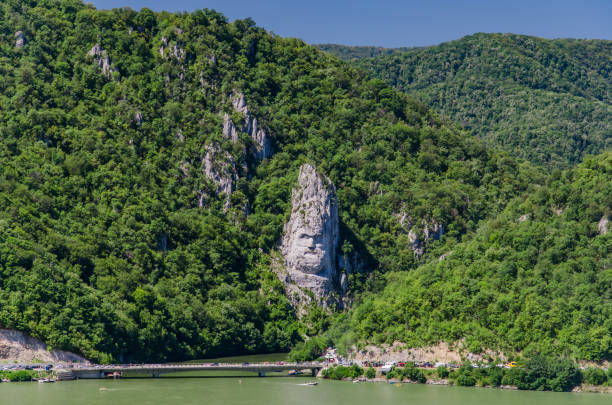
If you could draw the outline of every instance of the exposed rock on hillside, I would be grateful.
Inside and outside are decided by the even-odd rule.
[[[185,58],[185,50],[176,43],[175,42],[172,46],[168,46],[168,41],[166,37],[162,37],[162,44],[159,49],[160,55],[162,57],[165,59],[172,57],[179,61],[183,61]],[[165,50],[168,49],[168,52]]]
[[[238,178],[235,162],[233,156],[229,153],[221,150],[219,146],[210,144],[206,149],[206,154],[202,160],[202,164],[204,168],[204,174],[212,180],[216,186],[216,194],[225,193],[226,199],[225,210],[229,209],[230,204],[229,199],[231,194],[234,190],[235,184]],[[203,202],[203,199],[200,199],[200,206]]]
[[[224,116],[223,130],[223,134],[225,138],[230,139],[234,142],[238,142],[238,133],[235,126],[233,122],[230,118],[229,114],[225,113]]]
[[[410,247],[418,258],[425,253],[426,246],[428,242],[432,240],[440,240],[445,232],[445,227],[434,220],[429,222],[423,221],[422,224],[423,228],[420,229],[412,223],[412,219],[406,212],[402,211],[402,213],[398,215],[398,220],[403,231],[408,233],[408,238],[410,242]]]
[[[108,55],[106,51],[102,49],[100,45],[96,43],[90,50],[87,55],[92,57],[97,60],[98,64],[102,71],[105,76],[110,79],[112,77],[112,73],[116,70],[112,66]]]
[[[0,361],[15,361],[23,363],[29,363],[37,361],[44,362],[79,362],[88,363],[86,359],[76,354],[70,352],[58,350],[50,350],[46,344],[21,332],[12,330],[0,329]]]
[[[272,156],[272,147],[268,135],[263,129],[259,127],[257,118],[253,117],[250,112],[246,103],[245,96],[241,93],[233,95],[232,103],[234,110],[244,115],[244,121],[243,125],[240,129],[240,131],[248,134],[253,140],[254,144],[251,150],[252,155],[257,162]],[[225,137],[235,142],[238,140],[238,131],[236,126],[231,119],[228,114],[224,114],[224,122],[223,133]]]
[[[339,240],[339,223],[338,210],[334,186],[329,179],[319,174],[313,165],[305,164],[300,169],[297,188],[293,190],[291,218],[285,226],[281,249],[289,275],[289,281],[300,287],[305,288],[313,292],[317,301],[324,303],[338,277],[337,270],[337,258],[336,254]]]
[[[25,40],[22,31],[17,31],[15,34],[15,39],[16,37],[15,43],[15,47],[18,48],[22,48],[25,44]]]
[[[598,223],[598,231],[599,235],[604,235],[608,233],[609,220],[608,216],[604,215],[600,220]]]

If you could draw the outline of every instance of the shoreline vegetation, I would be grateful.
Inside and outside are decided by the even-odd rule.
[[[413,362],[406,362],[403,367],[395,366],[388,373],[382,373],[380,367],[368,367],[335,365],[322,370],[320,376],[325,379],[340,380],[351,380],[355,382],[379,382],[424,384],[492,388],[518,390],[568,392],[583,392],[612,393],[612,370],[606,370],[599,368],[579,368],[573,361],[565,359],[555,359],[538,356],[523,362],[517,362],[515,367],[499,365],[475,364],[466,364],[454,367],[441,366],[425,368],[419,367]]]

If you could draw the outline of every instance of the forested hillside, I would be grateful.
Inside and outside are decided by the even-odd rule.
[[[357,60],[355,59],[374,57],[390,54],[396,52],[406,51],[412,48],[389,48],[370,46],[347,46],[335,44],[317,44],[316,47],[326,52],[328,52],[346,61]]]
[[[550,40],[511,34],[477,34],[454,41],[422,49],[410,49],[372,58],[362,58],[363,52],[357,47],[330,47],[322,48],[348,60],[398,89],[430,105],[433,109],[444,113],[458,124],[485,140],[488,145],[509,151],[512,155],[552,169],[570,167],[580,162],[585,155],[599,153],[612,147],[612,41],[560,39]]]
[[[590,157],[575,169],[552,176],[529,197],[514,199],[498,217],[485,223],[473,238],[450,248],[443,246],[435,253],[441,256],[411,272],[388,273],[383,288],[367,295],[355,309],[349,321],[341,327],[348,328],[344,338],[345,345],[357,342],[390,343],[397,340],[414,347],[445,341],[456,342],[464,338],[468,350],[477,354],[485,349],[497,349],[509,354],[521,352],[528,357],[538,353],[599,361],[612,359],[612,231],[608,222],[612,215],[612,152],[595,157]]]
[[[437,244],[452,246],[471,236],[482,220],[494,218],[514,196],[526,195],[545,178],[535,169],[487,148],[478,140],[385,84],[298,40],[271,36],[248,19],[231,22],[212,10],[175,14],[123,9],[99,11],[76,0],[8,0],[0,3],[0,327],[17,329],[39,337],[56,348],[72,350],[98,361],[174,360],[240,353],[286,350],[306,336],[323,332],[331,318],[315,306],[299,319],[289,302],[283,284],[272,270],[285,223],[291,211],[291,195],[301,164],[308,162],[335,184],[338,202],[341,252],[359,258],[361,272],[350,277],[350,297],[377,286],[383,273],[414,270]],[[425,238],[431,226],[443,240]],[[245,122],[245,129],[235,129],[238,122]]]

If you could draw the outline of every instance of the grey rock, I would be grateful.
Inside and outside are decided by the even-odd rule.
[[[206,149],[206,153],[202,161],[204,174],[214,182],[216,186],[215,194],[219,195],[224,193],[226,198],[226,202],[224,206],[226,212],[230,206],[230,194],[234,191],[235,183],[238,178],[235,162],[233,156],[216,145],[210,144]],[[203,201],[202,195],[200,198],[200,205]]]
[[[440,240],[443,236],[445,232],[445,227],[434,220],[430,221],[421,221],[422,227],[420,230],[422,233],[422,237],[418,236],[419,227],[413,225],[413,218],[403,210],[397,215],[399,224],[400,224],[402,230],[407,233],[411,248],[417,257],[421,257],[425,252],[427,244],[433,240]]]
[[[243,127],[239,130],[248,134],[254,141],[253,146],[250,152],[257,162],[272,156],[273,152],[270,140],[266,132],[259,126],[257,118],[252,116],[248,108],[244,95],[241,93],[235,93],[231,100],[235,111],[244,115]],[[227,114],[224,117],[224,134],[226,138],[230,138],[235,141],[238,139],[237,133],[234,138],[231,128],[236,129],[236,127]]]
[[[190,177],[189,170],[190,170],[190,166],[188,162],[181,162],[181,165],[180,163],[179,167],[184,177]]]
[[[291,282],[298,286],[312,291],[318,301],[324,303],[338,277],[336,257],[339,239],[339,220],[335,189],[333,185],[329,179],[319,174],[313,165],[305,164],[300,169],[297,188],[293,190],[292,201],[292,209],[289,222],[284,226],[284,236],[282,242],[281,249]]]
[[[600,220],[598,223],[598,233],[599,235],[603,235],[607,234],[609,225],[609,220],[608,216],[604,215]]]
[[[144,119],[144,118],[141,112],[139,111],[135,113],[134,117],[134,121],[137,125],[141,125],[143,123]]]
[[[112,66],[110,59],[106,51],[102,49],[100,45],[96,43],[90,50],[86,55],[93,57],[98,62],[98,66],[101,68],[102,72],[106,77],[110,79],[112,75],[115,70]]]
[[[18,48],[22,48],[25,44],[25,39],[22,31],[17,31],[15,34],[15,39],[16,37],[15,43],[15,47]]]
[[[224,116],[223,130],[223,134],[225,138],[230,139],[234,142],[238,142],[238,133],[234,124],[229,115],[229,114],[225,113]]]

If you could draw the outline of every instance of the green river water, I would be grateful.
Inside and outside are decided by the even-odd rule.
[[[241,378],[241,384],[236,377],[224,378],[190,378],[124,379],[115,381],[83,380],[50,384],[26,383],[0,383],[0,404],[12,405],[31,404],[60,405],[110,404],[114,405],[161,404],[188,405],[192,404],[223,405],[253,404],[280,405],[295,404],[324,405],[328,404],[377,405],[387,404],[444,405],[492,404],[501,405],[570,405],[611,404],[612,396],[605,394],[532,392],[491,389],[404,384],[399,387],[383,383],[364,383],[354,384],[350,382],[319,380],[318,386],[303,386],[297,385],[309,379],[287,377]]]
[[[198,374],[190,373],[163,376],[159,379],[134,377],[115,380],[87,380],[56,382],[52,384],[26,383],[0,383],[0,405],[27,405],[36,404],[55,405],[90,404],[127,405],[156,404],[189,405],[194,404],[217,405],[241,405],[254,404],[277,405],[318,405],[339,404],[362,405],[403,404],[426,405],[470,405],[474,404],[513,405],[591,405],[612,403],[612,395],[604,394],[513,391],[496,389],[404,384],[398,386],[385,383],[358,383],[317,379],[318,386],[301,386],[313,377],[287,377],[285,373],[275,374],[261,378],[251,373],[216,374],[208,372]],[[263,361],[259,356],[218,359],[224,361]],[[264,360],[272,361],[281,360],[282,356],[268,357]]]

